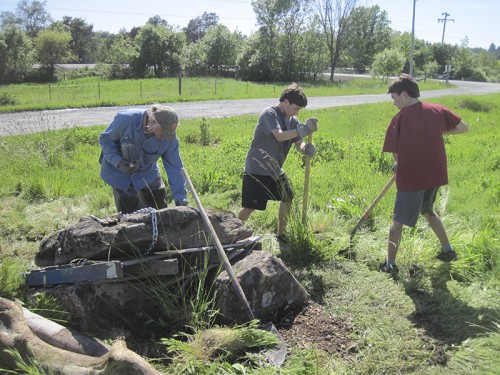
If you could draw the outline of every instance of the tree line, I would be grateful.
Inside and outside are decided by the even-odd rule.
[[[56,64],[69,63],[103,64],[103,74],[110,78],[132,78],[186,76],[211,76],[230,77],[250,81],[314,81],[320,79],[326,70],[330,72],[329,79],[333,82],[335,69],[346,68],[357,73],[370,72],[375,75],[384,77],[404,71],[409,72],[412,37],[410,33],[396,31],[391,28],[387,12],[376,5],[371,7],[359,6],[359,0],[253,0],[252,5],[258,27],[257,31],[247,36],[238,31],[232,32],[220,22],[216,14],[207,12],[189,21],[186,27],[180,28],[169,23],[158,15],[150,18],[143,26],[120,30],[117,34],[93,30],[93,26],[80,18],[64,17],[60,20],[53,20],[46,8],[46,1],[19,0],[15,12],[0,12],[0,84],[55,81]],[[470,49],[466,38],[460,46],[427,42],[418,38],[413,41],[414,75],[434,76],[444,71],[447,65],[453,66],[450,78],[500,82],[500,49],[492,43],[489,49]]]

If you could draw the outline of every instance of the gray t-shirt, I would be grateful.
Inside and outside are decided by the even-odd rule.
[[[254,137],[245,160],[245,172],[247,173],[272,176],[275,180],[284,172],[282,168],[291,147],[299,138],[298,137],[282,142],[278,141],[272,132],[276,129],[280,129],[283,131],[295,129],[300,121],[295,117],[286,118],[277,105],[265,109],[260,116],[254,131]]]

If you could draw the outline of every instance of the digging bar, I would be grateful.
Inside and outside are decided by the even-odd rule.
[[[210,221],[208,216],[197,194],[185,168],[182,168],[181,171],[185,180],[196,203],[205,225],[211,236],[218,254],[222,261],[237,295],[245,310],[248,320],[254,320],[254,315],[248,301],[238,280],[231,264],[224,250],[216,232]],[[269,361],[271,363],[278,366],[283,363],[286,355],[286,347],[283,339],[276,328],[271,322],[261,328],[274,334],[279,340],[278,348],[274,350],[267,350],[262,353]]]

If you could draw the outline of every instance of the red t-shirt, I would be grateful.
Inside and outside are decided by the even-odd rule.
[[[434,188],[448,183],[446,152],[442,135],[443,132],[454,129],[461,121],[460,117],[442,105],[419,102],[413,105],[403,108],[392,120],[387,129],[383,151],[398,154],[398,163],[396,180],[398,190],[411,191]]]

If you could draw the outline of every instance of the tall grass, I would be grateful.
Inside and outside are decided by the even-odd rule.
[[[349,244],[349,232],[391,175],[392,158],[381,151],[386,127],[396,110],[391,103],[384,103],[301,111],[300,119],[317,116],[319,129],[314,140],[318,150],[310,165],[308,225],[302,225],[298,208],[294,210],[288,229],[296,245],[288,249],[269,248],[293,266],[303,284],[331,310],[353,322],[358,350],[351,358],[324,357],[324,353],[293,351],[282,373],[327,373],[327,369],[336,369],[342,373],[459,373],[462,365],[471,373],[493,373],[499,362],[491,349],[498,340],[498,290],[500,278],[498,236],[500,157],[498,145],[498,119],[500,115],[500,95],[440,98],[439,102],[456,111],[470,127],[469,133],[445,137],[449,164],[449,185],[441,190],[435,204],[460,259],[452,264],[442,264],[434,259],[440,245],[425,221],[419,221],[415,228],[404,231],[398,259],[401,274],[396,283],[375,271],[386,250],[387,234],[395,193],[392,188],[372,212],[371,219],[356,235],[356,263],[340,260],[334,255]],[[114,212],[111,190],[99,178],[98,135],[105,127],[93,127],[0,138],[0,167],[3,173],[0,189],[0,258],[9,270],[6,258],[15,257],[29,267],[39,239],[45,235],[75,222],[82,214],[93,213],[100,217]],[[237,212],[240,207],[242,174],[245,156],[251,141],[257,116],[242,116],[231,118],[184,120],[178,131],[182,157],[196,190],[201,194],[205,206]],[[284,167],[295,190],[295,205],[300,208],[304,176],[304,157],[292,149]],[[276,202],[270,202],[266,211],[254,213],[247,223],[259,234],[275,233],[279,208]],[[439,351],[425,349],[433,345],[450,353],[451,358],[446,366],[438,367],[432,364]],[[184,307],[201,313],[191,315],[197,325],[208,319],[202,313],[214,308],[203,304]],[[225,363],[216,369],[237,372],[233,366]],[[5,287],[11,297],[15,293],[15,286]],[[423,272],[409,274],[416,264]],[[210,142],[201,142],[208,134],[208,128]]]

